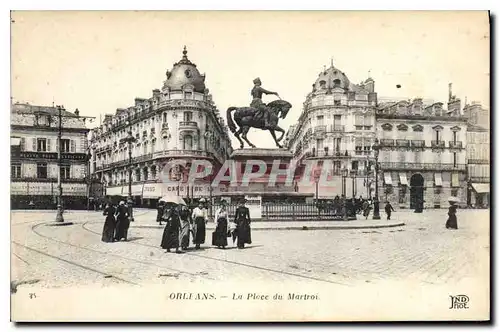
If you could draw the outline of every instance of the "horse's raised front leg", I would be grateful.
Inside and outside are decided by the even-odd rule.
[[[274,131],[276,131],[281,132],[281,136],[277,139],[277,142],[280,142],[283,138],[285,134],[285,130],[278,126],[277,125],[274,129]]]
[[[235,137],[239,140],[240,144],[240,148],[243,149],[244,147],[244,143],[240,137],[241,131],[242,133],[242,128],[239,128],[234,134]]]
[[[279,143],[279,142],[276,137],[275,132],[275,130],[271,129],[269,130],[275,142],[277,147],[279,148],[283,148],[282,147]]]
[[[246,127],[248,126],[242,128],[243,133],[242,134],[243,139],[253,148],[257,147],[256,146],[250,142],[247,138],[247,134],[249,131],[250,127]]]

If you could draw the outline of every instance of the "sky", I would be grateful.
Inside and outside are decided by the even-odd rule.
[[[182,57],[183,45],[187,46],[189,58],[206,77],[206,84],[213,96],[214,102],[223,115],[229,106],[246,106],[251,102],[250,92],[254,78],[260,77],[264,88],[276,91],[293,106],[285,120],[279,124],[286,129],[297,121],[304,101],[320,71],[331,63],[344,72],[352,83],[359,83],[370,76],[375,80],[375,88],[379,97],[402,98],[420,97],[446,103],[448,96],[448,83],[453,83],[453,93],[462,100],[477,101],[489,109],[489,48],[490,40],[488,12],[366,12],[362,11],[256,12],[72,11],[44,12],[12,12],[11,35],[11,95],[14,101],[43,105],[61,104],[71,111],[78,107],[81,115],[96,116],[98,125],[100,114],[114,114],[117,108],[132,106],[136,97],[150,98],[154,89],[161,88],[167,71]],[[253,129],[247,137],[259,147],[274,147],[270,134]],[[272,102],[273,96],[265,96],[264,102]],[[237,147],[236,140],[232,137],[233,147]]]

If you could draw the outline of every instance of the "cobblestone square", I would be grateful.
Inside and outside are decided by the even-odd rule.
[[[49,211],[12,211],[12,282],[25,287],[33,285],[45,287],[65,287],[75,285],[160,284],[172,279],[191,281],[196,280],[242,281],[249,280],[290,281],[311,281],[349,286],[362,282],[374,283],[391,280],[441,284],[457,282],[465,278],[487,277],[489,270],[489,210],[460,210],[458,214],[459,229],[451,231],[444,228],[447,210],[426,210],[421,215],[407,211],[397,211],[393,217],[399,222],[405,222],[404,226],[375,229],[317,230],[258,230],[264,223],[255,222],[252,237],[253,243],[241,251],[231,246],[224,250],[210,246],[210,236],[213,226],[208,225],[206,242],[200,251],[189,250],[183,254],[166,253],[159,246],[163,229],[143,226],[154,224],[156,212],[151,210],[136,210],[136,222],[131,223],[128,242],[112,243],[101,243],[101,233],[104,220],[100,212],[68,211],[64,217],[75,224],[68,226],[52,227],[45,224],[53,221],[56,213]]]

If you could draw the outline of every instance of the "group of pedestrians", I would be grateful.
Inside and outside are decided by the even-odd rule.
[[[201,199],[197,207],[191,212],[187,206],[181,204],[169,203],[165,203],[159,209],[158,223],[166,222],[160,246],[168,252],[175,248],[175,253],[180,253],[184,250],[188,249],[191,241],[191,237],[195,249],[201,249],[201,244],[205,244],[206,232],[206,225],[208,222],[208,211],[205,200]],[[244,248],[244,244],[251,244],[251,234],[250,225],[251,221],[249,211],[242,200],[236,211],[234,221],[230,221],[227,209],[227,204],[224,200],[221,207],[216,211],[215,218],[216,227],[212,235],[212,245],[224,249],[228,246],[228,238],[232,239],[234,245],[236,241],[238,248]]]
[[[109,203],[104,207],[103,215],[106,216],[104,225],[102,233],[102,242],[114,242],[123,240],[127,241],[128,231],[130,225],[129,212],[128,206],[126,205],[124,201],[120,201],[117,207],[114,203]]]

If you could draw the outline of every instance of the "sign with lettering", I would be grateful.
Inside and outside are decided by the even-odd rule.
[[[53,182],[11,182],[11,195],[45,195],[54,196],[58,194],[58,187],[57,183]],[[87,185],[80,183],[63,183],[62,186],[63,192],[63,196],[87,196]]]
[[[262,217],[262,197],[259,195],[246,195],[245,198],[247,201],[245,204],[248,209],[249,209],[250,217],[252,219],[261,219]]]

